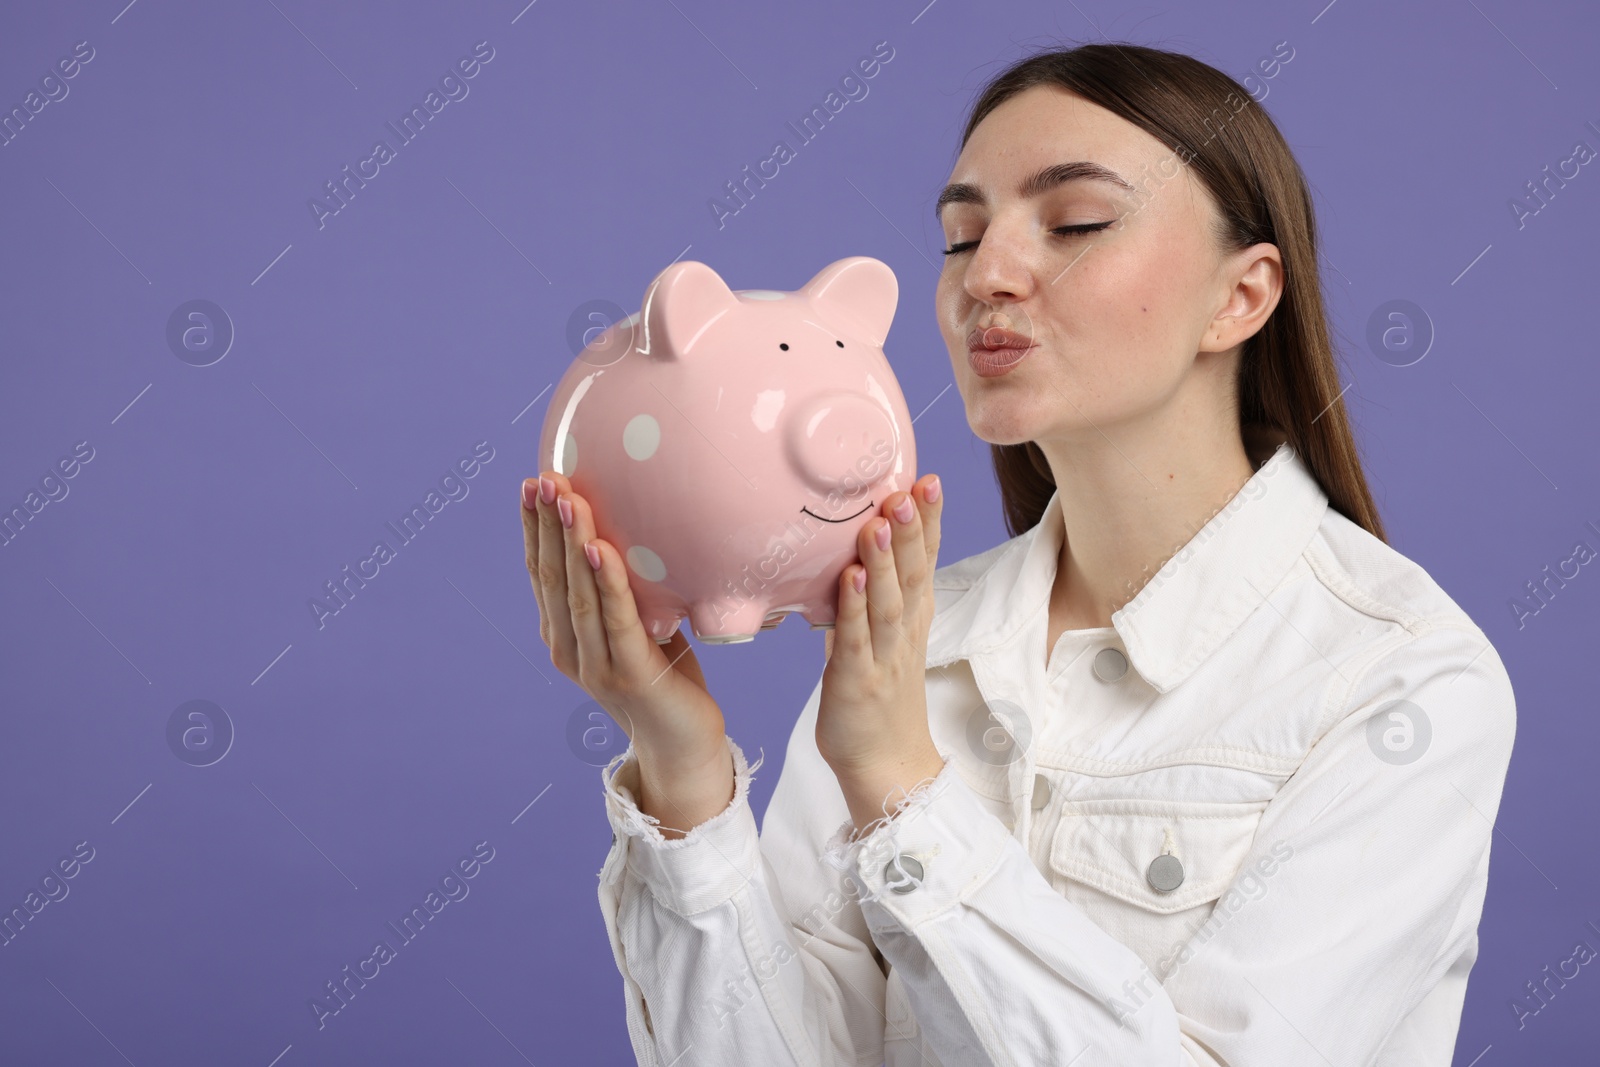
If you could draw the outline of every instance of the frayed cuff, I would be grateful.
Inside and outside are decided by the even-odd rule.
[[[637,802],[640,780],[640,766],[635,747],[631,742],[625,751],[612,759],[601,773],[609,818],[616,833],[645,840],[653,847],[666,849],[689,848],[698,836],[710,836],[720,826],[730,821],[737,807],[748,804],[748,794],[753,775],[764,763],[764,750],[754,764],[750,764],[739,745],[726,734],[724,739],[732,756],[735,781],[734,795],[727,807],[712,818],[692,828],[682,838],[668,839],[660,832],[660,819],[640,811]]]
[[[897,798],[893,794],[884,800],[884,815],[857,830],[852,819],[846,819],[826,842],[822,855],[823,861],[830,867],[845,874],[854,884],[862,901],[876,901],[892,884],[875,879],[863,879],[859,872],[868,867],[876,867],[899,856],[903,828],[950,786],[955,773],[953,760],[946,755],[941,770],[934,775],[925,778]],[[916,882],[916,878],[902,866],[897,864],[894,884]]]
[[[869,824],[864,835],[854,836],[849,822],[839,827],[824,850],[824,861],[844,874],[860,901],[863,916],[874,935],[914,934],[921,925],[958,906],[997,869],[1009,847],[1028,863],[1022,847],[961,776],[956,761],[946,756],[945,766],[930,780],[924,780],[894,804],[892,817]]]
[[[764,763],[764,752],[752,765],[732,737],[726,737],[735,772],[734,797],[723,811],[690,829],[682,838],[668,839],[661,833],[659,820],[638,810],[639,760],[632,744],[601,771],[608,817],[614,833],[613,845],[599,876],[604,887],[620,881],[626,867],[648,886],[654,898],[681,915],[691,915],[721,905],[760,872],[759,832],[747,798],[754,773]]]

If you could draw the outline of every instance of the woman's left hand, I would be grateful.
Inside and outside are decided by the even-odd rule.
[[[895,492],[884,501],[879,516],[864,524],[857,538],[861,562],[848,565],[841,574],[835,627],[828,636],[828,658],[822,681],[816,736],[819,751],[842,784],[858,827],[883,814],[883,805],[896,786],[909,790],[918,780],[938,772],[943,762],[932,742],[928,719],[925,682],[927,640],[935,605],[931,579],[936,567],[943,501],[936,474],[914,483],[910,492]],[[880,547],[880,531],[887,531],[888,548]],[[864,587],[857,589],[858,576],[865,576]]]

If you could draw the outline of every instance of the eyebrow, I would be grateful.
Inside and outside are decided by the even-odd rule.
[[[1022,181],[1017,189],[1018,195],[1024,198],[1034,197],[1059,185],[1075,180],[1090,180],[1110,183],[1130,192],[1136,192],[1135,188],[1118,173],[1094,161],[1073,161],[1047,166],[1032,174]],[[976,185],[969,183],[953,183],[946,186],[939,195],[934,208],[935,218],[940,218],[945,205],[953,203],[987,204],[987,199]]]

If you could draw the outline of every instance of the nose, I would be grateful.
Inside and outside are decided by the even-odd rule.
[[[1030,247],[1021,224],[1008,222],[997,216],[986,227],[979,243],[972,251],[963,281],[964,290],[976,300],[993,305],[1025,300],[1031,295],[1033,288]]]
[[[895,427],[887,412],[867,397],[855,393],[829,392],[813,397],[796,409],[787,426],[787,443],[790,459],[800,476],[823,492],[851,484],[869,486],[889,473],[898,450]]]

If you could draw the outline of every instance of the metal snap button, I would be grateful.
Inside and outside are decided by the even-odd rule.
[[[1184,870],[1181,862],[1176,855],[1164,854],[1156,857],[1149,866],[1147,873],[1148,880],[1152,887],[1160,892],[1170,892],[1180,886],[1184,880]]]
[[[1109,683],[1115,682],[1124,676],[1128,668],[1128,661],[1122,651],[1114,647],[1108,647],[1101,650],[1096,656],[1093,662],[1093,672],[1103,681]]]
[[[1042,809],[1048,804],[1052,791],[1051,784],[1043,774],[1036,774],[1034,781],[1032,797],[1032,810],[1037,811]]]
[[[902,894],[910,892],[920,885],[924,872],[922,864],[912,856],[901,854],[887,863],[884,872],[886,883],[893,892]]]

